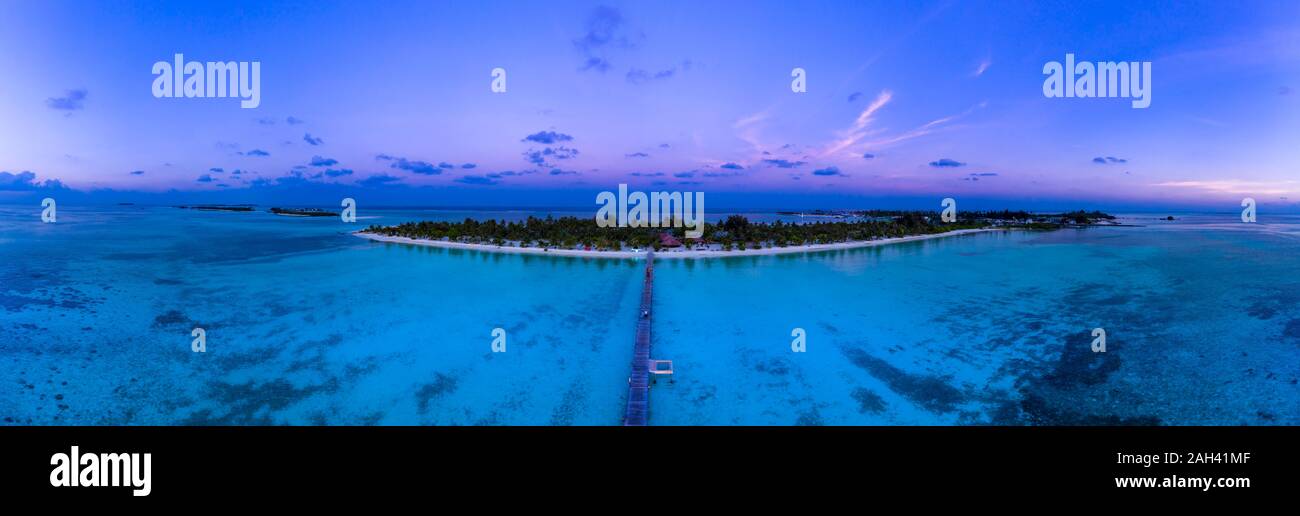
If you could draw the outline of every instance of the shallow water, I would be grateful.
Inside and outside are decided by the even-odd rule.
[[[522,256],[375,243],[346,234],[364,224],[477,216],[522,218],[529,212],[371,210],[354,226],[329,218],[289,218],[260,213],[202,212],[159,207],[60,208],[57,224],[40,224],[38,209],[0,206],[0,386],[0,416],[6,424],[618,424],[622,415],[642,266],[639,261]],[[1171,222],[1132,219],[1146,227],[980,234],[829,253],[709,260],[668,260],[657,263],[653,356],[675,361],[675,379],[651,388],[651,424],[1298,424],[1300,414],[1300,219],[1245,225],[1226,217],[1198,216]],[[207,353],[190,352],[193,327],[207,330]],[[491,353],[492,329],[507,331],[507,353]],[[1093,327],[1107,333],[1107,353],[1091,353]],[[792,329],[805,330],[807,353],[791,353]]]

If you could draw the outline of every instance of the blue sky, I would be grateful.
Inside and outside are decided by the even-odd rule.
[[[1266,205],[1293,206],[1300,198],[1300,5],[1295,2],[1181,2],[1176,6],[1129,2],[666,2],[334,2],[262,3],[6,2],[0,5],[0,69],[8,71],[0,97],[0,203],[51,193],[90,201],[328,203],[349,195],[369,204],[583,206],[622,181],[643,189],[704,191],[715,206],[790,207],[934,204],[933,198],[954,197],[987,207],[1148,206],[1234,207],[1247,195]],[[1066,52],[1088,61],[1151,61],[1152,106],[1134,110],[1127,99],[1060,99],[1042,95],[1044,63],[1063,60]],[[237,100],[154,98],[152,65],[178,54],[197,61],[260,61],[260,107],[241,110]],[[792,93],[790,72],[797,67],[807,71],[807,93]],[[507,70],[507,92],[490,92],[493,67]]]

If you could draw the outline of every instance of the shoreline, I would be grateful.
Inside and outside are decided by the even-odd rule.
[[[866,241],[859,241],[728,251],[674,250],[662,250],[655,253],[656,259],[718,258],[750,256],[763,256],[823,252],[870,247],[993,231],[1009,231],[1009,228],[992,228],[965,229],[933,234],[915,235]],[[640,259],[645,257],[646,251],[593,251],[570,249],[545,249],[533,247],[501,246],[485,244],[420,239],[372,234],[356,231],[351,235],[377,242],[391,243],[497,253],[616,259]]]

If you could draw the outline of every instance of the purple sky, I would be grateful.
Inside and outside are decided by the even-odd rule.
[[[427,2],[162,5],[109,2],[8,2],[0,5],[0,69],[7,71],[0,101],[0,203],[55,191],[91,199],[317,201],[350,194],[382,204],[564,205],[626,182],[644,189],[701,191],[735,205],[837,207],[896,199],[969,198],[1011,207],[1057,202],[1123,206],[1182,205],[1233,208],[1248,195],[1263,204],[1295,205],[1300,193],[1300,4],[1293,2],[1183,2],[1174,7],[1122,2],[667,2],[646,3]],[[243,110],[236,99],[154,98],[152,65],[180,53],[194,61],[260,61],[260,106]],[[1151,107],[1137,110],[1121,98],[1046,98],[1043,65],[1069,53],[1087,61],[1151,61]],[[807,93],[791,92],[792,68],[807,70]],[[492,93],[490,71],[507,70],[507,92]]]

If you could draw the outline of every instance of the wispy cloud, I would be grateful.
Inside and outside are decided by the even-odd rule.
[[[1175,181],[1155,183],[1151,186],[1178,188],[1195,189],[1212,193],[1250,195],[1285,195],[1300,192],[1300,181],[1293,180],[1279,181],[1251,181],[1227,179],[1225,180],[1193,181]]]
[[[73,90],[68,90],[63,97],[51,97],[46,100],[47,107],[57,110],[68,111],[82,110],[84,107],[84,102],[88,95],[87,89],[75,89]]]
[[[858,143],[870,134],[868,127],[871,123],[876,112],[890,102],[893,96],[892,92],[884,89],[855,119],[850,127],[840,132],[838,138],[829,145],[820,155],[825,156],[833,155],[845,149]]]

